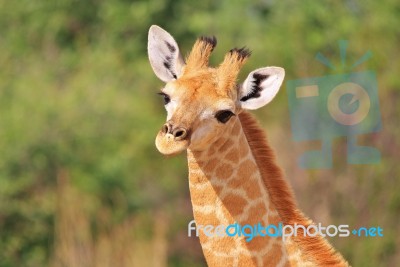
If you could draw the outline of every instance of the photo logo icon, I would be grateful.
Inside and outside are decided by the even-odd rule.
[[[365,61],[373,55],[369,51],[349,68],[350,72],[288,81],[287,90],[293,139],[298,142],[303,141],[313,141],[317,140],[321,142],[321,149],[305,152],[299,159],[300,167],[307,169],[332,168],[332,139],[343,136],[347,136],[347,163],[352,164],[372,164],[380,161],[380,152],[375,147],[357,145],[357,135],[379,132],[381,128],[381,116],[379,106],[378,90],[375,72],[371,71],[351,72],[351,70]],[[342,64],[345,68],[347,41],[339,41]],[[333,70],[337,70],[323,54],[318,53],[316,59]]]

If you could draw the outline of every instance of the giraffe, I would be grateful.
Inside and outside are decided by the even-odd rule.
[[[291,189],[275,161],[274,153],[268,144],[265,134],[257,122],[247,110],[257,109],[269,103],[278,92],[284,78],[284,69],[277,67],[266,67],[257,69],[249,73],[243,84],[237,84],[237,77],[241,68],[251,54],[247,48],[235,48],[229,51],[218,68],[210,67],[208,63],[210,55],[217,43],[215,37],[199,37],[185,61],[181,55],[178,45],[172,36],[159,26],[154,25],[150,27],[148,38],[148,53],[151,66],[156,76],[166,84],[159,94],[163,96],[168,119],[158,133],[155,141],[157,149],[164,155],[176,155],[186,150],[189,175],[189,188],[196,226],[241,225],[279,225],[300,225],[306,227],[314,224],[298,208]],[[208,266],[348,266],[348,264],[321,235],[304,235],[304,231],[300,228],[298,234],[285,239],[269,236],[257,235],[248,243],[244,236],[210,236],[203,231],[199,231],[199,237],[203,252]]]

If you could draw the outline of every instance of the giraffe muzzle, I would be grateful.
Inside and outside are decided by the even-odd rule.
[[[162,154],[167,155],[175,155],[187,149],[190,144],[189,131],[185,128],[180,126],[176,126],[169,122],[166,122],[161,128],[156,138],[156,147]]]

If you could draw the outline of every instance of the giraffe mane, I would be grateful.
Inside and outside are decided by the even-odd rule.
[[[242,112],[239,116],[240,121],[247,140],[260,172],[264,183],[273,204],[277,210],[282,220],[283,224],[288,225],[303,225],[307,228],[312,222],[299,210],[293,193],[291,188],[285,179],[281,170],[275,162],[275,156],[273,151],[267,142],[267,138],[263,130],[249,112]],[[347,264],[340,254],[334,250],[327,240],[323,239],[321,236],[311,237],[304,236],[302,229],[300,228],[296,237],[293,237],[293,240],[308,258],[312,259],[319,266],[342,266]]]

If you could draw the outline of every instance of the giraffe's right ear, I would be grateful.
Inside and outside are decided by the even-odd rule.
[[[179,51],[179,47],[174,39],[170,34],[160,27],[155,25],[152,25],[149,30],[148,37],[148,52],[150,63],[157,77],[163,81],[166,82],[179,78],[181,76],[182,70],[185,64],[183,59]]]

